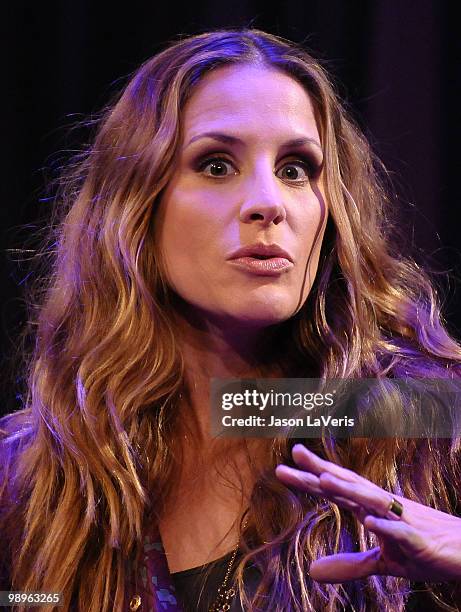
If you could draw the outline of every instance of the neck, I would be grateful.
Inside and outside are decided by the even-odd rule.
[[[216,317],[208,316],[183,304],[176,308],[176,324],[184,362],[188,396],[184,398],[181,407],[182,418],[194,429],[194,438],[201,442],[210,442],[211,438],[208,431],[209,409],[209,384],[211,378],[267,378],[283,376],[282,368],[277,364],[282,356],[276,348],[281,346],[281,342],[275,340],[280,334],[280,326],[268,328],[253,328],[232,320],[221,321]]]

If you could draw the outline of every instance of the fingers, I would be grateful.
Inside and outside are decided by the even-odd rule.
[[[316,476],[310,473],[299,470],[283,465],[276,466],[275,472],[278,478],[285,484],[309,493],[320,495],[325,497],[325,493],[320,485],[320,479]],[[358,505],[354,502],[346,498],[339,495],[332,494],[329,498],[335,503],[345,508],[354,512],[358,510]]]
[[[384,567],[381,558],[381,552],[379,546],[368,551],[360,553],[343,553],[320,558],[312,563],[309,570],[310,577],[319,582],[336,583],[363,578],[370,575],[383,573]]]
[[[281,464],[276,467],[275,472],[278,478],[284,482],[306,491],[319,494],[322,494],[322,490],[320,486],[320,479],[313,474],[303,471]]]
[[[292,448],[292,455],[295,462],[302,469],[319,476],[324,473],[328,473],[349,483],[359,483],[379,493],[389,496],[385,499],[389,502],[386,507],[390,506],[390,501],[394,498],[409,507],[416,512],[420,509],[426,509],[426,507],[412,500],[395,495],[391,495],[386,491],[374,483],[354,472],[341,466],[326,460],[322,459],[303,445],[299,443]]]
[[[296,464],[302,468],[308,470],[318,476],[324,472],[328,472],[350,482],[357,482],[360,478],[357,474],[349,470],[338,465],[320,458],[301,444],[296,444],[292,450],[292,455]]]
[[[311,489],[312,493],[322,494],[333,501],[333,496],[337,499],[346,499],[351,505],[339,504],[344,507],[353,508],[362,508],[366,511],[358,513],[364,516],[370,512],[389,519],[396,520],[407,517],[408,512],[399,515],[390,510],[393,499],[404,508],[408,501],[413,508],[414,503],[398,496],[391,494],[370,481],[352,471],[333,463],[320,458],[301,444],[296,444],[292,450],[293,459],[299,467],[318,478],[315,489]],[[305,484],[311,484],[312,480],[308,480]]]
[[[420,536],[417,530],[405,522],[391,521],[371,515],[369,515],[364,518],[363,524],[368,530],[385,539],[399,545],[405,553],[414,555],[424,549],[425,545],[424,539]]]
[[[389,511],[394,498],[391,494],[377,487],[366,485],[359,482],[347,482],[334,476],[330,473],[322,473],[319,478],[320,487],[323,492],[331,495],[344,496],[350,500],[379,516],[390,518],[397,520],[404,517],[404,510],[400,516]]]

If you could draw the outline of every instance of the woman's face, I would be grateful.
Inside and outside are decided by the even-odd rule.
[[[275,70],[251,66],[232,66],[215,69],[199,83],[184,109],[182,136],[172,178],[163,194],[159,207],[159,238],[170,285],[197,313],[226,325],[241,324],[257,328],[281,322],[291,317],[305,302],[315,277],[327,214],[321,178],[322,150],[311,101],[303,87],[290,77]]]

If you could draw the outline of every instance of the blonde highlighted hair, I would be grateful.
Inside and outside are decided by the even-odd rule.
[[[210,32],[177,41],[139,67],[118,99],[103,112],[93,144],[64,173],[50,230],[52,249],[50,265],[41,281],[39,305],[29,307],[35,345],[28,361],[27,391],[23,409],[2,419],[2,476],[0,530],[7,537],[13,589],[24,591],[63,591],[65,611],[74,602],[81,610],[99,612],[122,609],[130,567],[139,554],[146,517],[156,517],[172,482],[176,407],[180,393],[186,390],[184,366],[172,319],[172,299],[155,238],[156,207],[169,180],[180,136],[182,111],[195,86],[207,73],[225,65],[256,64],[288,73],[308,91],[314,105],[324,152],[324,173],[329,213],[316,279],[305,305],[282,329],[292,341],[287,360],[287,375],[327,378],[397,376],[455,377],[460,375],[461,348],[444,328],[438,297],[428,276],[412,259],[394,252],[391,206],[380,178],[381,168],[363,136],[343,108],[324,69],[308,53],[292,43],[259,30],[243,29]],[[355,518],[332,503],[286,489],[275,477],[273,469],[278,462],[290,463],[293,440],[274,440],[267,448],[267,469],[260,472],[252,495],[243,539],[246,552],[236,573],[245,609],[275,611],[338,610],[349,602],[357,610],[403,611],[409,582],[395,577],[374,576],[358,584],[320,585],[308,578],[309,562],[319,556],[347,550],[363,550],[377,543]],[[453,490],[460,485],[458,440],[388,440],[303,441],[321,455],[354,470],[386,488],[448,512],[454,512]],[[252,603],[246,595],[242,569],[250,559],[264,574]]]

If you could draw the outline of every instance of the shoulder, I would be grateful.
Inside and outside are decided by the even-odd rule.
[[[13,539],[20,532],[21,500],[22,494],[21,477],[19,471],[19,461],[25,448],[29,445],[31,438],[31,431],[29,415],[26,411],[19,411],[0,418],[0,540],[2,544],[0,555],[0,590],[9,590],[10,582]]]

